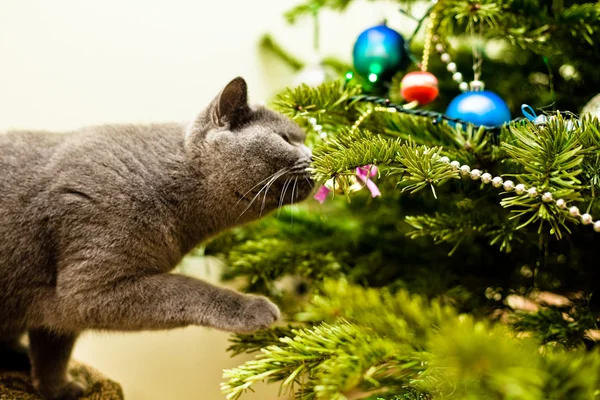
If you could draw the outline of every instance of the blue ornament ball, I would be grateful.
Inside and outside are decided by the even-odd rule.
[[[355,69],[358,73],[372,82],[383,80],[390,78],[402,67],[408,58],[406,52],[404,39],[399,33],[383,24],[365,30],[360,34],[355,43],[353,51],[353,61]]]
[[[446,112],[447,116],[463,120],[478,126],[482,125],[487,126],[499,126],[511,120],[510,110],[502,98],[495,93],[490,91],[475,91],[473,92],[466,92],[459,95],[452,100],[448,106]]]

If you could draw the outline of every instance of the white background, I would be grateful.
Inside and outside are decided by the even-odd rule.
[[[182,121],[190,119],[233,77],[240,75],[248,80],[253,101],[265,101],[292,80],[290,71],[275,59],[261,60],[257,47],[258,38],[264,33],[271,32],[284,47],[303,58],[312,54],[312,20],[307,18],[292,26],[288,26],[281,15],[299,1],[292,0],[163,0],[107,0],[99,1],[77,0],[0,0],[0,130],[15,128],[61,130],[72,129],[89,124],[112,122]],[[324,54],[338,56],[349,61],[354,40],[361,31],[387,17],[391,26],[407,34],[416,25],[401,16],[391,4],[365,3],[358,2],[345,15],[324,12],[321,18],[321,47]]]

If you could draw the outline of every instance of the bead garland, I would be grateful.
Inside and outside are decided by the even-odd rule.
[[[328,136],[326,132],[323,131],[323,126],[317,123],[317,119],[313,117],[311,117],[307,119],[308,121],[311,125],[314,131],[318,133],[321,138],[325,138]]]
[[[421,71],[427,71],[430,54],[431,44],[433,40],[434,34],[433,36],[433,31],[435,23],[435,19],[438,17],[435,11],[432,11],[429,16],[429,23],[427,28],[426,37],[424,44],[424,48],[423,52],[422,61],[420,67]]]
[[[369,116],[370,116],[373,111],[373,108],[368,108],[354,123],[351,129],[353,131],[357,130],[358,128],[365,119]]]
[[[441,60],[446,64],[446,68],[449,72],[453,74],[451,78],[459,84],[459,88],[462,92],[466,92],[470,89],[470,85],[466,82],[464,82],[462,73],[457,70],[457,65],[452,60],[450,54],[446,52],[443,44],[439,42],[439,35],[433,35],[432,39],[435,43],[435,49],[440,55]],[[472,87],[471,90],[476,91],[483,90],[483,82],[479,81],[474,81],[470,83]]]
[[[508,192],[514,191],[518,195],[526,194],[531,198],[541,197],[542,202],[547,203],[553,203],[561,209],[568,209],[570,215],[574,217],[579,217],[583,225],[592,225],[595,232],[600,232],[600,220],[594,221],[593,217],[588,213],[581,214],[579,208],[575,206],[569,207],[564,199],[559,199],[555,200],[551,192],[545,192],[540,195],[535,186],[529,187],[523,184],[519,184],[515,185],[513,181],[509,180],[504,180],[499,176],[492,177],[488,172],[483,173],[478,169],[472,169],[467,165],[462,165],[457,161],[451,161],[447,156],[439,157],[439,161],[449,164],[464,177],[468,176],[473,180],[481,180],[485,185],[490,183],[496,188],[502,188]]]

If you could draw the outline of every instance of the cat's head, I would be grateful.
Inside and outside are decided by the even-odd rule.
[[[186,148],[202,166],[203,171],[210,171],[211,190],[223,205],[244,220],[254,219],[272,210],[287,204],[296,203],[308,197],[312,190],[313,183],[307,170],[311,161],[311,151],[304,145],[305,133],[297,124],[287,117],[261,106],[254,107],[248,104],[247,87],[245,80],[238,77],[231,81],[197,117],[189,126],[186,133]]]

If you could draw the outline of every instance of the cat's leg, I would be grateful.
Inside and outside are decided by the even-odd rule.
[[[30,369],[30,363],[27,348],[21,344],[20,340],[23,335],[23,332],[13,332],[9,334],[3,333],[0,337],[0,369],[13,370],[21,371]]]
[[[77,288],[75,293],[69,291],[59,302],[63,304],[57,324],[72,323],[82,328],[124,330],[165,329],[193,325],[201,325],[234,332],[251,332],[270,326],[280,315],[279,309],[265,297],[244,294],[227,289],[218,287],[191,277],[173,274],[159,274],[139,277],[134,280],[123,280],[105,287],[99,283],[94,287],[81,288],[81,282],[73,286]]]
[[[79,398],[85,391],[84,386],[80,383],[69,379],[67,375],[67,369],[72,350],[77,337],[77,333],[59,333],[50,331],[43,328],[29,330],[29,350],[32,367],[31,372],[33,385],[38,391],[44,400],[74,400]]]

